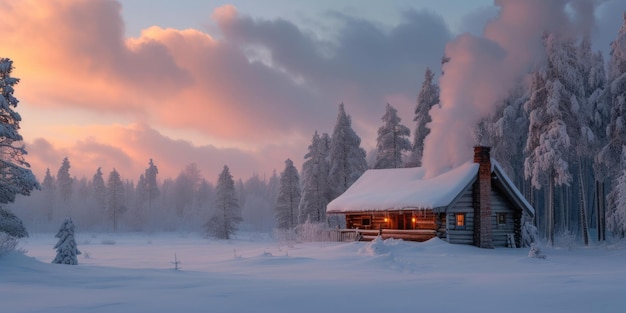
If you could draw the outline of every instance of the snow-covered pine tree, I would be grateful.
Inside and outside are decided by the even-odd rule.
[[[113,231],[116,232],[118,228],[118,220],[121,214],[123,214],[127,209],[125,203],[125,188],[124,184],[121,179],[119,174],[114,168],[109,176],[106,189],[107,193],[107,211],[112,220],[113,224]]]
[[[526,178],[530,178],[534,187],[540,189],[545,183],[548,188],[548,207],[546,211],[546,233],[548,240],[548,245],[554,245],[555,221],[555,187],[570,184],[572,180],[570,163],[577,161],[575,150],[583,141],[583,129],[578,118],[581,102],[582,79],[578,68],[576,51],[573,41],[568,38],[560,37],[554,33],[545,34],[543,39],[548,60],[545,70],[534,72],[530,98],[524,107],[529,115],[529,131],[526,146],[527,155],[524,165]],[[564,224],[565,208],[561,202],[561,210],[560,219]],[[561,224],[564,230],[566,225]]]
[[[15,145],[22,142],[23,138],[19,133],[21,117],[19,113],[15,111],[19,101],[14,95],[14,87],[19,81],[19,79],[11,76],[13,68],[13,61],[7,58],[0,58],[0,148],[3,152],[0,156],[0,204],[13,203],[17,194],[28,196],[35,189],[39,189],[40,185],[30,169],[30,165],[25,161],[24,156],[27,152],[23,145]]]
[[[72,196],[73,184],[73,180],[69,172],[70,167],[71,167],[69,159],[65,157],[62,162],[62,164],[57,173],[57,188],[60,194],[61,200],[64,202],[68,202]]]
[[[238,229],[238,225],[242,220],[234,182],[232,175],[230,173],[228,166],[225,165],[222,172],[220,173],[215,190],[215,203],[214,205],[215,213],[205,225],[205,229],[208,235],[221,239],[229,239]]]
[[[160,193],[157,182],[158,168],[153,162],[152,157],[149,161],[149,167],[145,171],[145,176],[144,174],[145,182],[144,186],[148,204],[148,209],[151,210],[153,203]]]
[[[622,161],[621,154],[623,147],[626,146],[626,38],[626,11],[623,16],[624,22],[619,31],[616,38],[611,44],[610,56],[607,69],[608,71],[608,76],[606,92],[606,100],[611,109],[610,117],[610,121],[606,129],[607,142],[598,155],[600,162],[608,168],[608,179],[614,183],[618,175],[626,166]],[[607,216],[617,209],[615,202],[615,196],[607,197]]]
[[[298,172],[293,164],[292,160],[288,159],[285,162],[285,168],[280,177],[280,188],[275,208],[276,228],[285,230],[294,229],[298,224],[298,219],[299,215],[298,211],[298,207],[301,198],[300,181]]]
[[[610,58],[608,64],[607,99],[611,108],[611,117],[607,128],[608,144],[601,150],[600,157],[603,163],[609,168],[614,169],[622,166],[622,161],[621,156],[622,148],[626,143],[626,63],[626,14],[625,12],[624,23],[618,33],[617,37],[611,44]]]
[[[351,120],[350,116],[346,114],[343,102],[339,106],[339,111],[336,124],[333,131],[329,153],[329,162],[330,166],[329,175],[329,184],[331,188],[332,198],[339,196],[346,190],[367,170],[366,153],[364,149],[360,147],[361,139],[354,131],[351,126]]]
[[[330,145],[330,137],[325,133],[320,137],[317,130],[313,136],[311,144],[308,148],[309,151],[305,154],[305,161],[302,167],[302,195],[299,207],[299,223],[302,224],[308,221],[312,223],[318,223],[326,221],[326,206],[330,201],[331,193],[328,182],[329,167],[328,156]]]
[[[378,130],[377,145],[377,153],[374,168],[378,169],[395,168],[400,168],[404,167],[403,155],[405,151],[411,151],[411,144],[408,138],[410,136],[410,132],[409,128],[401,124],[401,119],[397,116],[397,111],[394,107],[387,103],[386,107],[386,111],[382,118],[383,124]]]
[[[5,233],[14,238],[19,238],[28,237],[28,233],[21,219],[20,219],[14,214],[10,211],[8,209],[0,208],[0,233]]]
[[[440,90],[438,85],[434,81],[434,74],[428,67],[425,72],[425,77],[420,91],[417,97],[417,104],[415,110],[415,116],[413,120],[416,122],[416,126],[414,134],[411,153],[409,155],[406,167],[421,167],[424,141],[430,130],[426,125],[432,121],[429,111],[432,107],[440,102],[439,97]],[[442,65],[444,63],[445,57],[442,61]]]
[[[593,52],[591,46],[591,39],[585,35],[577,48],[577,60],[583,89],[580,95],[580,108],[577,113],[580,130],[580,140],[575,141],[575,150],[577,157],[577,166],[578,178],[575,182],[577,183],[580,196],[578,202],[580,227],[585,245],[589,244],[588,215],[587,209],[589,201],[589,186],[598,185],[599,178],[594,177],[600,175],[604,177],[606,172],[598,163],[596,158],[602,146],[606,144],[606,128],[609,118],[609,109],[603,96],[606,84],[606,78],[604,68],[604,60],[600,51]]]
[[[509,95],[502,103],[502,105],[497,107],[494,116],[493,123],[490,128],[490,132],[492,147],[491,151],[493,156],[500,164],[508,175],[518,186],[522,186],[524,181],[523,167],[524,161],[523,147],[527,140],[528,126],[528,118],[524,110],[523,105],[528,99],[528,95],[521,83],[510,91]]]
[[[99,166],[92,179],[92,183],[93,195],[96,207],[97,212],[104,212],[106,208],[107,194],[106,187],[101,169]]]
[[[64,219],[64,221],[55,237],[59,239],[57,243],[54,247],[57,252],[56,256],[52,263],[59,264],[77,265],[78,261],[77,256],[81,254],[77,247],[74,235],[75,231],[75,228],[71,218]]]
[[[53,176],[51,176],[50,170],[51,169],[47,168],[43,181],[41,185],[47,206],[46,213],[48,221],[52,221],[54,209],[56,196],[55,197],[56,189],[56,185],[55,180]]]

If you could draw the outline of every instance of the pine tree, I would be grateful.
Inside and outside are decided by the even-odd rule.
[[[607,142],[600,152],[598,158],[608,169],[609,178],[614,186],[619,186],[621,177],[620,174],[626,167],[626,162],[622,156],[623,149],[626,145],[626,11],[623,16],[624,22],[619,31],[616,38],[611,44],[610,58],[608,64],[608,74],[606,100],[609,104],[611,108],[610,121],[606,130],[607,137]],[[607,218],[607,226],[615,226],[615,217],[620,215],[616,213],[621,209],[618,204],[618,196],[619,192],[614,190],[610,192],[607,198],[606,216]]]
[[[305,161],[302,167],[302,185],[303,187],[301,200],[299,206],[299,223],[302,224],[308,221],[314,223],[319,223],[326,220],[326,205],[330,202],[331,192],[328,183],[329,166],[328,157],[330,142],[330,137],[325,133],[320,137],[316,130],[313,136],[311,144],[308,148],[308,152],[305,156]]]
[[[65,157],[62,162],[62,164],[57,173],[57,182],[58,188],[61,198],[63,202],[68,202],[72,196],[73,184],[73,180],[70,175],[69,170],[71,166],[69,161],[67,157]]]
[[[280,177],[280,188],[275,208],[276,225],[278,229],[294,229],[298,224],[298,207],[301,197],[299,175],[297,170],[290,159],[285,160],[285,168]]]
[[[96,210],[99,212],[104,212],[106,205],[107,194],[106,187],[101,169],[99,166],[96,172],[93,177],[92,182],[93,195],[96,206]]]
[[[33,189],[40,189],[40,185],[30,169],[30,164],[25,161],[24,156],[28,153],[23,145],[15,145],[23,141],[22,137],[19,133],[21,117],[15,110],[19,102],[14,96],[14,87],[19,81],[19,79],[11,76],[13,68],[13,61],[7,58],[0,58],[0,148],[3,152],[0,156],[0,204],[7,204],[15,201],[16,195],[20,194],[28,197]]]
[[[415,110],[415,116],[413,120],[416,122],[416,127],[414,133],[414,139],[412,145],[412,150],[407,162],[406,167],[421,167],[423,152],[424,141],[430,130],[427,126],[428,123],[432,122],[430,111],[432,107],[440,102],[439,97],[440,90],[438,85],[433,82],[434,74],[428,67],[425,73],[425,78],[417,98],[417,104]],[[446,58],[442,59],[442,64],[445,63]]]
[[[570,163],[577,161],[576,148],[583,143],[586,136],[582,136],[586,129],[580,125],[579,114],[581,103],[583,87],[577,61],[576,51],[573,41],[552,33],[544,35],[544,45],[548,59],[545,70],[534,72],[530,98],[525,107],[529,117],[529,132],[525,150],[527,154],[524,165],[526,178],[530,178],[534,187],[540,189],[545,183],[548,188],[548,207],[546,211],[546,229],[549,246],[554,244],[555,222],[555,188],[564,185],[568,186],[572,181]],[[559,215],[563,221],[564,212]],[[561,203],[561,210],[566,210]]]
[[[410,135],[410,129],[400,123],[401,121],[397,114],[397,110],[387,103],[386,107],[386,111],[382,118],[383,124],[378,130],[376,163],[375,161],[374,168],[378,169],[393,168],[400,168],[404,167],[403,156],[403,152],[411,150],[411,144],[408,138]]]
[[[59,239],[57,243],[54,247],[57,252],[56,256],[52,263],[59,264],[78,265],[77,255],[80,255],[81,253],[78,249],[74,236],[75,228],[71,218],[64,219],[64,221],[55,237]]]
[[[55,201],[56,186],[55,180],[53,176],[51,176],[50,170],[51,169],[47,168],[42,184],[42,190],[45,196],[47,204],[47,217],[48,221],[52,220],[53,216]]]
[[[238,229],[237,225],[242,221],[241,215],[233,178],[229,170],[228,166],[225,165],[218,178],[215,193],[215,201],[214,208],[216,212],[205,225],[205,227],[207,234],[220,239],[229,239]]]
[[[524,156],[523,148],[527,140],[529,120],[527,115],[524,111],[524,105],[528,100],[528,95],[524,87],[520,84],[511,90],[508,96],[496,110],[490,132],[492,147],[491,151],[493,156],[500,164],[507,174],[520,187],[523,183],[524,176],[523,172]]]
[[[28,237],[28,233],[21,219],[20,219],[14,214],[10,211],[8,209],[0,208],[0,233],[5,233],[12,237],[19,238]]]
[[[149,160],[149,167],[146,169],[144,177],[146,182],[142,185],[144,186],[148,202],[148,209],[150,210],[154,201],[158,197],[160,193],[158,187],[157,181],[158,169],[156,165],[154,164],[152,159]]]
[[[623,168],[621,156],[622,147],[626,145],[626,46],[626,13],[624,13],[624,23],[620,29],[616,39],[611,44],[610,58],[608,63],[607,100],[611,107],[611,118],[606,130],[608,142],[603,148],[599,156],[600,160],[610,169]]]
[[[107,184],[107,209],[108,213],[112,220],[113,224],[113,231],[116,232],[118,228],[118,220],[121,214],[123,214],[127,209],[125,205],[125,188],[124,184],[121,179],[119,174],[114,168],[109,176]]]
[[[332,134],[329,155],[330,168],[329,173],[329,182],[332,192],[332,198],[339,196],[353,184],[367,169],[366,154],[364,149],[360,147],[361,140],[351,127],[351,118],[346,113],[342,102],[339,107],[339,112],[335,126]]]

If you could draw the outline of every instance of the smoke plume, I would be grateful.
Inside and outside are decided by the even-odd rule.
[[[512,87],[535,67],[545,61],[545,54],[541,41],[542,32],[557,32],[566,36],[577,36],[590,33],[594,23],[594,10],[589,10],[590,5],[584,5],[578,0],[561,0],[555,1],[533,0],[497,0],[496,4],[499,8],[499,15],[486,26],[482,36],[463,34],[446,45],[445,54],[451,60],[443,66],[443,74],[440,79],[441,103],[430,111],[433,121],[429,126],[432,132],[425,140],[425,153],[423,163],[428,169],[428,176],[434,176],[451,167],[457,166],[471,159],[473,142],[472,129],[480,120],[494,111],[496,103],[504,98]]]

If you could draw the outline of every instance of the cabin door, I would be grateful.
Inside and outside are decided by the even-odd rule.
[[[398,229],[400,230],[404,230],[405,228],[405,218],[404,214],[399,214],[398,219]]]

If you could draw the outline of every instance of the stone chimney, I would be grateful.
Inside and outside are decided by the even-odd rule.
[[[473,187],[474,201],[474,245],[483,248],[494,248],[492,243],[491,202],[490,196],[491,190],[491,172],[490,147],[482,146],[474,146],[474,163],[479,163],[478,178]]]

